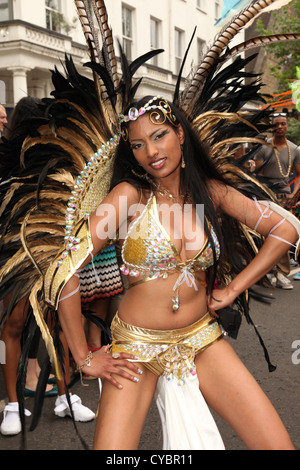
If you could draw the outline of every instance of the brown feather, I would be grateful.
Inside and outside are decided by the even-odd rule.
[[[291,33],[289,34],[282,34],[266,36],[256,37],[240,44],[234,47],[227,52],[223,57],[227,60],[234,58],[235,56],[239,54],[258,47],[271,45],[280,42],[285,42],[297,40],[300,40],[300,34]]]
[[[205,80],[212,68],[223,52],[238,33],[243,28],[252,20],[256,17],[266,8],[278,0],[258,0],[253,2],[244,9],[227,24],[217,36],[213,44],[209,50],[205,55],[196,72],[192,78],[191,82],[182,94],[181,105],[184,110],[188,113],[188,109],[197,98],[201,92]]]

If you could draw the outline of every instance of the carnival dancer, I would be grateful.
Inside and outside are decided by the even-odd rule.
[[[199,378],[200,389],[207,402],[227,420],[244,440],[249,448],[293,448],[289,438],[275,411],[261,390],[224,339],[216,318],[216,311],[233,303],[236,297],[259,280],[297,238],[296,229],[279,214],[242,195],[224,182],[210,163],[209,157],[180,113],[162,98],[152,97],[139,102],[123,119],[122,136],[117,152],[112,190],[89,220],[94,256],[108,240],[100,230],[101,224],[116,227],[114,217],[120,221],[119,229],[124,223],[129,228],[122,243],[123,271],[129,275],[130,289],[126,293],[112,324],[112,357],[118,357],[119,352],[130,352],[138,357],[137,361],[143,373],[136,384],[120,382],[122,389],[121,393],[109,381],[104,381],[94,448],[132,449],[137,447],[144,420],[154,395],[159,375],[158,402],[167,415],[166,435],[173,448],[206,448],[222,448],[222,442],[207,410],[202,403],[202,395],[192,395],[193,399],[182,399],[190,386],[192,394]],[[207,282],[211,285],[207,270],[222,264],[224,257],[224,241],[229,235],[221,231],[218,221],[219,213],[224,213],[262,234],[267,239],[258,256],[224,288],[211,291],[207,298]],[[98,376],[101,357],[97,353],[92,356],[86,346],[80,320],[80,296],[75,293],[79,280],[74,275],[63,289],[58,308],[60,320],[77,363],[84,372]],[[195,239],[188,240],[188,232],[179,236],[182,226],[170,223],[167,229],[162,224],[159,213],[159,205],[166,204],[170,207],[175,201],[185,213],[181,221],[183,227],[190,221]],[[121,200],[126,195],[128,208],[142,204],[144,209],[132,215],[120,210]],[[206,222],[202,227],[196,215],[196,204],[204,204]],[[103,207],[111,207],[108,221],[101,213]],[[183,209],[190,202],[190,215]],[[135,424],[128,432],[133,415]],[[182,424],[173,427],[176,419]],[[195,245],[194,249],[188,248],[190,242]],[[114,237],[114,230],[107,236]]]

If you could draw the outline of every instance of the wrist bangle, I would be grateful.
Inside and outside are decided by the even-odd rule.
[[[75,372],[81,372],[84,366],[86,366],[90,367],[91,365],[91,361],[93,358],[92,350],[91,352],[90,350],[85,360],[81,365],[76,367]]]

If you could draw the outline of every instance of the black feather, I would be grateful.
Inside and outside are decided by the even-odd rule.
[[[93,62],[88,62],[84,64],[84,66],[89,68],[96,72],[102,80],[106,88],[107,93],[112,104],[115,106],[116,100],[116,95],[113,80],[112,80],[110,75],[105,67],[100,64]]]
[[[162,49],[156,49],[158,50],[153,50],[146,53],[136,59],[130,63],[129,68],[129,72],[130,70],[131,77],[133,77],[135,73],[143,64],[157,55],[165,51]]]
[[[51,370],[51,363],[48,355],[42,366],[40,371],[39,378],[37,386],[35,393],[34,408],[32,416],[31,424],[29,430],[34,431],[40,419],[46,390],[47,384]]]
[[[181,65],[176,84],[173,99],[173,103],[177,106],[179,107],[179,94],[182,76],[183,71],[187,58],[189,51],[195,35],[197,28],[195,27],[190,41],[187,48],[183,59]]]

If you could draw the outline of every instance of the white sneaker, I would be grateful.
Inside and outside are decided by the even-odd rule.
[[[267,278],[271,285],[271,286],[275,287],[277,282],[277,280],[276,276],[272,273],[268,273],[267,275],[266,273],[266,278]]]
[[[95,414],[88,408],[83,405],[81,399],[76,395],[70,394],[70,398],[75,421],[86,422],[93,420],[95,418]],[[56,397],[54,412],[56,416],[63,417],[67,416],[71,417],[71,412],[67,400],[66,395]]]
[[[288,290],[293,289],[293,285],[289,279],[281,273],[279,271],[277,274],[277,279],[276,286],[280,288]]]
[[[19,402],[9,402],[5,407],[3,413],[3,420],[0,427],[0,431],[2,435],[16,435],[20,433],[22,428],[21,427],[21,422],[19,414]],[[25,416],[29,416],[32,414],[25,408]]]

